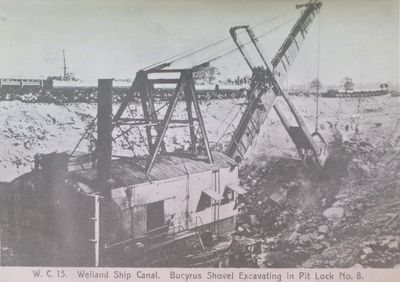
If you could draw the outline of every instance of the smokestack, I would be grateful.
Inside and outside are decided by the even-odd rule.
[[[113,79],[99,79],[98,82],[98,134],[96,150],[97,160],[97,177],[99,188],[105,197],[110,197],[110,186],[108,183],[111,177],[111,165],[112,143],[112,87]]]

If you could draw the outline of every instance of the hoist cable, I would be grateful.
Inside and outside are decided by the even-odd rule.
[[[85,131],[80,138],[76,145],[72,151],[69,156],[72,157],[73,155],[76,151],[80,145],[81,143],[92,128],[95,124],[98,118],[98,115],[96,115],[96,117],[90,122]]]
[[[320,79],[320,44],[321,24],[321,14],[319,15],[318,24],[318,43],[317,54],[317,80],[316,99],[316,113],[315,128],[315,132],[318,132],[319,116],[319,99]]]
[[[215,46],[230,39],[231,38],[225,38],[216,42],[201,48],[193,51],[188,51],[191,53],[189,53],[167,63],[172,64],[181,60],[185,58],[189,57],[198,53],[204,50]],[[145,70],[158,65],[164,62],[166,62],[166,59],[165,61],[161,61],[158,63],[153,64],[143,69]],[[178,54],[177,56],[170,57],[173,58],[179,56]]]
[[[238,47],[235,47],[235,48],[223,51],[224,52],[219,55],[216,55],[212,57],[211,57],[207,60],[199,62],[193,65],[195,66],[202,65],[200,64],[210,63],[220,59],[223,57],[230,55],[239,50],[239,48],[243,47],[253,42],[251,40],[247,42],[242,44]],[[292,20],[291,18],[283,23],[273,28],[272,28],[265,32],[254,38],[256,40],[263,37],[276,30],[291,22]]]
[[[183,59],[191,56],[204,50],[215,46],[231,39],[231,37],[229,36],[199,49],[185,51],[165,59],[159,61],[143,68],[143,70],[145,70],[154,67],[163,63],[173,64],[174,63]],[[277,19],[284,16],[294,13],[293,11],[291,12],[282,14],[263,21],[251,27],[256,28],[263,25],[264,25]],[[171,59],[175,59],[171,61],[170,62]]]
[[[220,144],[222,139],[226,134],[227,130],[231,127],[232,124],[235,120],[241,111],[241,110],[243,106],[243,104],[242,104],[237,112],[230,122],[228,124],[224,131],[221,135],[216,143],[216,145]],[[224,122],[225,122],[227,118],[223,121]]]
[[[233,106],[229,108],[227,112],[229,114],[225,117],[226,118],[222,120],[221,123],[217,129],[217,132],[219,132],[219,131],[225,122],[226,125],[226,120],[228,119],[229,115],[237,105],[238,104],[235,104],[235,100],[237,100],[241,99],[243,95],[246,91],[244,90],[243,89],[242,93],[240,93],[239,97],[235,98],[230,98],[231,101],[234,102],[234,105]]]

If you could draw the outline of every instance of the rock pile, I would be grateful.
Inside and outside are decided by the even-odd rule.
[[[304,170],[301,165],[292,159],[270,159],[264,167],[243,167],[242,172],[243,185],[249,186],[249,193],[246,197],[238,225],[238,233],[261,240],[263,245],[262,252],[257,258],[257,263],[261,267],[394,267],[400,264],[399,237],[400,225],[398,218],[400,211],[400,195],[395,186],[400,184],[400,163],[399,152],[388,145],[376,147],[363,140],[352,140],[340,145],[333,153],[331,162],[322,174],[316,175]]]
[[[389,235],[385,236],[382,236],[378,238],[368,241],[363,242],[360,247],[361,248],[360,255],[360,260],[359,264],[365,267],[375,267],[379,268],[384,267],[392,267],[399,266],[400,260],[400,247],[399,249],[400,236]]]

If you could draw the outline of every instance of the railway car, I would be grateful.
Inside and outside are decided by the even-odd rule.
[[[0,78],[0,86],[20,87],[23,87],[27,86],[32,87],[36,87],[40,88],[43,87],[44,83],[44,80],[42,79],[26,78]]]

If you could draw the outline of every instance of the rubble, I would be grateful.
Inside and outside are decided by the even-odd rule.
[[[275,202],[280,205],[283,205],[285,202],[287,198],[287,190],[281,188],[273,193],[268,197]]]
[[[363,253],[368,255],[369,254],[373,253],[373,250],[371,248],[367,247],[366,246],[363,250]]]
[[[326,225],[322,225],[318,227],[318,232],[320,233],[327,234],[329,231],[329,227]]]
[[[399,248],[399,242],[397,241],[392,241],[394,242],[390,242],[387,246],[390,250],[398,250]]]
[[[343,217],[344,213],[344,209],[341,207],[333,207],[326,209],[323,213],[324,216],[329,219],[339,219]]]
[[[259,219],[258,219],[257,215],[253,214],[251,214],[250,216],[249,214],[250,221],[252,225],[259,225],[260,223]]]
[[[309,173],[291,159],[272,158],[267,162],[263,162],[261,167],[252,167],[253,175],[243,183],[249,183],[251,193],[246,204],[247,215],[241,217],[253,230],[252,236],[264,238],[265,246],[259,260],[259,267],[350,267],[354,268],[375,267],[393,267],[400,263],[399,238],[400,223],[396,219],[396,213],[400,208],[399,192],[395,188],[400,175],[396,170],[400,167],[400,158],[393,158],[393,154],[399,154],[392,148],[375,147],[364,139],[348,140],[344,146],[336,142],[332,156],[334,162],[323,175],[313,179]],[[288,253],[293,253],[292,260],[279,265],[270,258]],[[377,179],[377,166],[382,168]],[[257,180],[255,185],[252,180]]]

